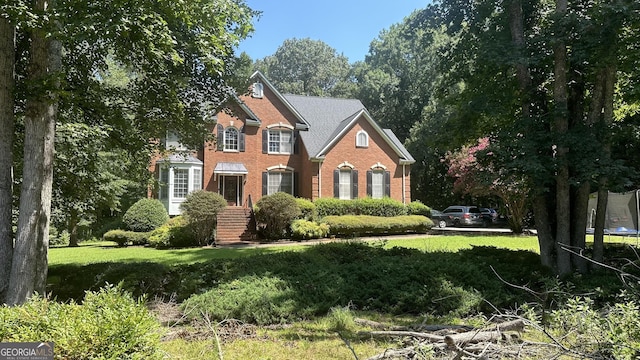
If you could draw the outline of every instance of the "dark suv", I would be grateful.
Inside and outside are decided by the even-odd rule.
[[[444,214],[453,216],[454,226],[483,226],[484,222],[479,208],[475,206],[448,206],[443,212]]]

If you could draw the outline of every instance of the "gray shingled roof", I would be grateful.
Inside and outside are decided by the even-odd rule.
[[[327,98],[287,94],[283,97],[303,116],[310,126],[310,131],[301,131],[300,135],[310,156],[315,158],[321,150],[338,134],[340,130],[350,122],[352,116],[364,109],[364,105],[358,99],[347,99]]]
[[[366,110],[363,104],[357,99],[350,99],[328,98],[286,94],[284,97],[310,125],[309,131],[301,131],[300,136],[311,157],[317,157],[321,156],[320,152],[332,141],[358,116],[362,114]],[[382,133],[389,138],[389,142],[398,149],[403,160],[411,163],[415,162],[414,158],[410,155],[401,142],[390,129],[384,129]]]

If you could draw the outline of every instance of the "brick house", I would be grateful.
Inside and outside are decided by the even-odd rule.
[[[202,188],[222,194],[230,206],[245,208],[265,195],[281,191],[313,200],[324,197],[350,199],[370,196],[376,198],[387,196],[405,203],[410,202],[410,167],[415,161],[391,130],[380,128],[359,100],[316,97],[281,94],[259,71],[251,76],[253,84],[248,95],[236,97],[229,103],[227,111],[218,112],[215,130],[217,143],[205,145],[201,151],[185,156],[173,155],[156,161],[151,167],[157,171],[160,185],[157,196],[165,205],[171,215],[179,214],[179,205],[188,192]],[[183,150],[177,138],[168,136],[166,143],[177,150]]]

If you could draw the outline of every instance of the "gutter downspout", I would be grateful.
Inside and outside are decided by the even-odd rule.
[[[321,198],[322,196],[322,166],[323,162],[321,160],[318,164],[318,198]]]
[[[406,182],[405,178],[406,174],[406,166],[404,163],[402,166],[403,173],[402,171],[402,201],[406,206]]]

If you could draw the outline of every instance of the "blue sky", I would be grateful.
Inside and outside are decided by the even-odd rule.
[[[429,0],[322,0],[318,1],[290,0],[245,0],[252,9],[262,11],[262,15],[254,24],[256,29],[252,37],[245,40],[240,44],[238,52],[246,51],[254,61],[273,54],[284,41],[291,38],[321,40],[349,58],[350,63],[364,59],[368,52],[371,41],[375,39],[383,29],[388,29],[392,24],[399,23],[414,10],[425,8],[428,4]]]

